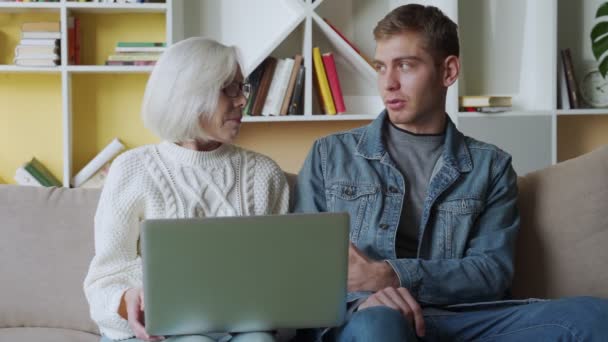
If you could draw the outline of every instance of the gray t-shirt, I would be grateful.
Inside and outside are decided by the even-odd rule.
[[[389,154],[404,177],[405,183],[405,192],[396,241],[396,250],[397,258],[413,258],[417,257],[418,235],[424,201],[432,172],[435,165],[443,150],[445,134],[431,135],[424,134],[420,135],[403,130],[389,122],[386,126],[385,141]]]

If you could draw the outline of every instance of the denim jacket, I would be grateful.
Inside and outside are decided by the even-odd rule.
[[[388,153],[382,135],[388,116],[385,110],[369,125],[349,131],[324,137],[315,142],[298,176],[295,194],[295,212],[348,212],[350,216],[350,241],[372,259],[387,261],[396,272],[400,282],[422,305],[443,306],[458,304],[500,300],[504,298],[510,286],[513,274],[514,245],[520,221],[517,205],[517,177],[511,165],[511,156],[494,146],[477,141],[462,134],[448,118],[445,136],[444,150],[433,171],[424,203],[419,230],[417,258],[401,259],[396,258],[395,244],[406,184],[405,180]],[[367,297],[369,293],[357,292],[348,294],[348,302]]]

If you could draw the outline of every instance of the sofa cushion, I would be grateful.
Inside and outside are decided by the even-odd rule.
[[[585,295],[608,297],[608,272],[606,266],[608,262],[608,145],[595,151],[546,169],[531,173],[519,179],[519,204],[521,216],[521,229],[518,237],[513,288],[513,294],[518,298],[534,297],[551,298],[566,296]]]
[[[53,342],[99,342],[100,338],[98,335],[89,333],[71,330],[50,328],[5,328],[0,330],[0,341],[15,341],[32,342],[36,341]]]
[[[82,284],[94,252],[93,229],[93,218],[99,195],[99,190],[30,187],[7,185],[0,185],[0,233],[0,272],[3,280],[0,284],[0,328],[9,327],[42,327],[72,329],[87,332],[97,333],[97,328],[90,318]],[[31,339],[13,339],[17,341],[27,341]]]

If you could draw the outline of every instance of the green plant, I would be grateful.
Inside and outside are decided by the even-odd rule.
[[[608,55],[603,56],[608,50],[608,1],[600,5],[596,13],[596,19],[604,19],[607,21],[602,21],[595,24],[590,34],[593,53],[599,64],[598,68],[603,77],[605,78],[608,71]]]

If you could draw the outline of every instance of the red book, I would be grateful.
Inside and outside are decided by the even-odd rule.
[[[323,60],[323,64],[325,68],[326,73],[329,84],[337,113],[345,113],[346,111],[342,92],[333,54],[331,53],[324,53],[322,56]]]

